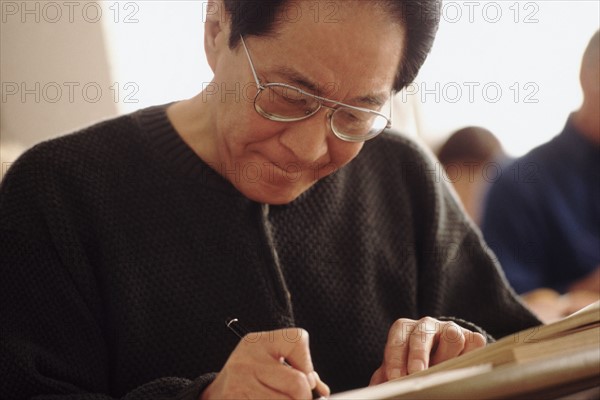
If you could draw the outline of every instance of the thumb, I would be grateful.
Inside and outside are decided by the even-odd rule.
[[[310,353],[309,344],[309,335],[307,331],[301,328],[286,328],[274,332],[276,336],[273,356],[280,358],[284,358],[287,363],[294,368],[308,374],[314,371],[313,365]]]

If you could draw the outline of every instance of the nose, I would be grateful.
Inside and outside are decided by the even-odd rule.
[[[280,135],[280,142],[294,154],[298,162],[305,164],[314,163],[328,153],[328,140],[331,134],[329,124],[328,115],[331,111],[324,108],[317,113],[309,118],[299,121],[285,123],[287,125]]]

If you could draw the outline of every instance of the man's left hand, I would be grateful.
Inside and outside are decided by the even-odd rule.
[[[378,384],[426,369],[441,362],[461,355],[478,348],[485,346],[486,340],[482,334],[465,329],[453,322],[445,321],[440,321],[430,317],[425,317],[419,320],[405,319],[398,319],[390,328],[386,345],[384,351],[384,359],[382,365],[376,370],[371,379],[370,385]]]

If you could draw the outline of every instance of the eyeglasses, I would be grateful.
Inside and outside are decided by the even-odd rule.
[[[373,138],[380,134],[384,129],[391,127],[391,121],[383,114],[374,110],[353,106],[311,94],[294,86],[282,83],[261,83],[255,69],[249,52],[243,37],[240,35],[242,44],[246,53],[258,90],[254,98],[254,107],[258,114],[272,121],[289,122],[304,120],[314,115],[322,108],[329,109],[328,117],[332,131],[339,139],[350,142],[362,142]],[[326,106],[323,102],[334,104],[336,107]]]

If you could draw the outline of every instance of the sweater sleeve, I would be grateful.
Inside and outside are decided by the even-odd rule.
[[[418,237],[428,238],[418,243],[419,261],[418,293],[419,313],[424,316],[441,317],[451,317],[457,321],[464,320],[479,326],[492,337],[496,339],[541,323],[523,304],[509,285],[494,255],[489,249],[477,227],[467,217],[447,184],[432,178],[432,174],[426,171],[435,171],[435,167],[429,157],[422,155],[425,174],[418,176],[418,180],[409,183],[412,188],[420,187],[413,204],[419,205],[414,212],[416,216]]]
[[[52,224],[50,215],[60,210],[53,201],[53,180],[47,172],[49,164],[36,162],[37,156],[27,154],[12,167],[0,186],[0,320],[0,398],[8,400],[17,399],[104,399],[121,398],[129,400],[144,399],[197,399],[202,391],[216,376],[212,373],[204,374],[193,380],[181,377],[162,377],[129,390],[125,393],[116,393],[112,383],[111,350],[107,342],[102,306],[92,271],[79,244],[68,231],[67,225]]]
[[[0,293],[0,325],[1,329],[0,352],[0,397],[7,399],[35,398],[40,399],[110,399],[110,354],[102,335],[102,328],[72,282],[72,278],[61,266],[56,253],[48,246],[24,237],[19,233],[2,230],[0,234],[1,274],[3,278]],[[145,399],[197,399],[200,393],[214,378],[214,374],[205,374],[195,380],[173,377],[163,377],[134,389],[121,398],[128,400]]]

